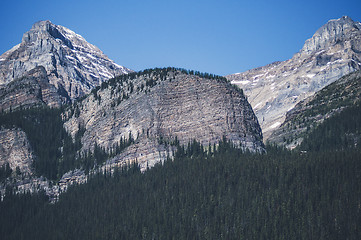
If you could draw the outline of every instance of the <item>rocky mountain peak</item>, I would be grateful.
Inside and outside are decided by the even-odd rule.
[[[317,30],[315,34],[311,38],[306,41],[302,49],[301,48],[301,53],[306,53],[308,54],[316,51],[325,49],[329,46],[351,39],[355,34],[361,34],[361,24],[352,20],[349,16],[343,16],[342,18],[329,20],[327,23]]]
[[[99,49],[95,46],[87,42],[83,37],[67,28],[59,25],[54,24],[48,20],[36,22],[31,29],[23,35],[22,42],[0,56],[0,85],[4,85],[24,76],[29,71],[38,66],[43,66],[46,70],[49,81],[59,92],[64,102],[71,101],[90,92],[95,87],[99,85],[103,82],[115,76],[132,72],[131,70],[117,64],[111,60]]]
[[[63,44],[64,44],[70,48],[73,49],[72,43],[71,43],[70,39],[66,38],[59,30],[60,30],[60,26],[57,26],[53,24],[48,20],[44,21],[41,21],[37,22],[32,26],[31,30],[23,35],[22,42],[29,43],[33,43],[40,40],[45,40],[51,38],[57,39],[61,40]]]
[[[262,128],[264,139],[266,139],[277,129],[281,126],[285,119],[287,112],[294,108],[297,103],[312,95],[319,90],[347,74],[361,69],[361,23],[355,22],[350,18],[345,16],[338,19],[329,21],[316,32],[313,37],[307,40],[301,50],[288,60],[271,64],[241,73],[233,74],[226,77],[236,85],[243,89],[259,120]]]

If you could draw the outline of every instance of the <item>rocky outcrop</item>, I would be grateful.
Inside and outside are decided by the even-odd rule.
[[[0,130],[0,167],[8,163],[14,174],[16,174],[16,169],[20,170],[20,173],[24,175],[33,175],[32,165],[34,158],[34,156],[32,152],[31,147],[27,138],[25,132],[19,129],[9,129],[1,127]]]
[[[352,20],[348,17],[343,17],[339,19],[331,20],[317,31],[312,38],[307,40],[301,51],[293,56],[293,58],[283,62],[277,62],[241,73],[233,74],[226,77],[228,79],[243,89],[258,118],[264,134],[264,138],[268,139],[272,132],[279,128],[286,118],[286,113],[294,107],[299,102],[312,95],[319,90],[343,76],[354,71],[361,69],[361,24]]]
[[[0,111],[14,110],[20,107],[26,108],[31,107],[42,105],[47,105],[51,107],[58,107],[62,104],[61,96],[53,85],[50,84],[44,67],[39,66],[26,73],[22,78],[16,79],[8,84],[4,86],[0,86]]]
[[[108,160],[104,166],[103,166],[102,170],[107,169],[111,170],[117,167],[121,167],[127,165],[129,165],[135,162],[139,164],[140,169],[142,172],[158,163],[162,163],[169,158],[173,158],[173,154],[177,149],[173,146],[160,143],[156,139],[141,137],[136,141],[136,143],[130,146],[124,151],[120,154]]]
[[[335,44],[339,44],[344,45],[345,48],[352,48],[353,52],[360,53],[361,51],[361,47],[358,43],[359,39],[359,32],[361,29],[361,24],[358,22],[354,22],[349,16],[344,16],[343,18],[331,20],[326,24],[319,29],[317,31],[311,38],[306,41],[303,47],[300,52],[300,54],[307,54],[330,48],[333,48]]]
[[[56,201],[60,193],[66,191],[69,185],[76,184],[85,183],[87,179],[84,171],[77,169],[68,172],[63,175],[60,180],[51,184],[49,180],[41,176],[37,178],[33,164],[36,159],[36,157],[33,152],[30,144],[25,132],[20,129],[16,128],[9,129],[9,128],[0,127],[0,167],[8,164],[12,171],[11,176],[0,182],[0,199],[4,198],[6,186],[11,186],[18,193],[23,193],[28,192],[33,193],[41,190],[46,192],[52,202]]]
[[[54,86],[62,97],[63,102],[71,101],[90,92],[91,89],[112,77],[122,74],[131,72],[131,70],[116,64],[105,55],[96,47],[88,42],[81,36],[62,26],[52,24],[50,21],[41,21],[34,24],[30,31],[24,34],[21,43],[0,56],[0,85],[4,85],[22,77],[28,72],[38,66],[44,66],[50,84]]]
[[[217,143],[224,136],[238,146],[254,151],[262,151],[263,149],[261,129],[251,107],[240,90],[228,83],[223,79],[208,79],[195,75],[187,74],[175,69],[161,69],[135,75],[124,76],[109,82],[77,104],[63,116],[68,119],[64,125],[68,132],[74,137],[80,126],[86,129],[82,138],[82,151],[91,151],[95,145],[111,150],[122,139],[128,139],[130,135],[137,142],[133,150],[128,149],[126,155],[131,159],[136,160],[143,165],[147,162],[155,163],[164,160],[169,151],[158,143],[160,139],[170,142],[176,138],[183,145],[195,139],[205,145]],[[135,150],[139,147],[143,150]]]
[[[361,102],[361,70],[347,75],[317,92],[312,96],[300,102],[291,110],[287,113],[285,121],[278,129],[274,131],[268,139],[269,142],[285,146],[291,149],[297,146],[302,142],[305,135],[312,129],[325,120],[347,108]]]

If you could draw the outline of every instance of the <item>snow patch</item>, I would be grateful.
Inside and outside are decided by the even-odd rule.
[[[246,81],[235,81],[231,83],[236,84],[240,84],[245,85],[251,82],[248,80],[244,80]]]
[[[67,58],[72,61],[76,61],[77,60],[73,57],[69,55],[66,55],[66,59]]]
[[[343,59],[338,59],[340,60],[336,60],[332,62],[328,62],[327,65],[332,65],[336,63],[342,62],[346,61]]]
[[[112,61],[113,64],[117,67],[122,69],[123,71],[124,67],[120,65],[119,65],[116,63]]]
[[[275,123],[268,128],[272,129],[276,128],[281,125],[281,122],[277,122]]]
[[[266,77],[266,79],[275,78],[275,75],[270,75]]]
[[[361,65],[361,63],[356,61],[353,59],[350,60],[358,64],[359,65]],[[1,58],[0,60],[1,62]]]
[[[18,49],[20,46],[20,44],[15,45],[12,49],[11,47],[10,51],[14,51]]]
[[[264,75],[265,74],[260,74],[253,76],[253,79],[256,79]]]
[[[256,104],[253,108],[255,109],[263,103],[261,102],[260,102]]]
[[[87,56],[91,58],[96,60],[97,58],[92,55],[93,54],[87,53]]]
[[[291,107],[287,110],[287,112],[293,109],[295,107],[293,106]]]

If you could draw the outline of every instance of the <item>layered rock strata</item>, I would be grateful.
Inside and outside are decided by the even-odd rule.
[[[47,105],[51,107],[58,107],[62,104],[61,96],[53,85],[50,84],[44,67],[40,66],[35,68],[24,74],[24,76],[20,78],[15,80],[4,86],[0,86],[0,111],[5,111],[14,110],[21,107],[26,108],[33,107],[41,105]]]
[[[193,75],[184,74],[177,70],[162,71],[162,73],[152,72],[138,76],[133,79],[124,78],[113,84],[102,85],[102,88],[95,91],[82,101],[74,105],[73,109],[63,116],[68,119],[64,126],[73,137],[81,127],[85,129],[82,139],[82,151],[91,151],[95,145],[111,150],[122,139],[129,139],[129,135],[136,140],[136,147],[142,146],[142,151],[133,151],[143,154],[147,154],[150,158],[135,157],[139,163],[150,162],[154,163],[165,159],[168,151],[157,143],[161,140],[170,142],[177,139],[182,146],[195,139],[205,146],[216,144],[224,136],[238,146],[254,151],[263,151],[262,134],[257,119],[251,107],[240,90],[223,80],[209,79]]]

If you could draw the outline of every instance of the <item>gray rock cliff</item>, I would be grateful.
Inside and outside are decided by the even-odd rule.
[[[0,111],[5,111],[14,110],[20,107],[26,108],[31,107],[42,105],[47,105],[51,107],[59,107],[62,102],[62,98],[55,87],[49,83],[49,80],[45,68],[41,66],[39,66],[25,73],[23,77],[14,80],[4,86],[0,86]]]
[[[32,164],[34,157],[32,152],[31,147],[27,138],[25,132],[19,129],[9,129],[0,127],[0,166],[4,166],[7,162],[12,170],[14,175],[17,167],[22,174],[31,175],[33,172],[32,168]]]
[[[133,151],[139,153],[143,156],[133,154],[133,159],[144,165],[145,161],[154,163],[164,160],[169,152],[167,148],[158,144],[159,139],[170,141],[177,138],[180,144],[186,144],[194,139],[205,145],[217,143],[224,136],[235,144],[253,151],[263,151],[262,134],[257,119],[251,107],[240,90],[223,80],[209,79],[193,75],[184,74],[177,70],[169,70],[162,69],[161,73],[154,71],[140,75],[132,79],[124,78],[113,84],[103,84],[101,89],[95,91],[82,101],[75,104],[75,111],[68,111],[64,117],[68,119],[64,125],[68,132],[74,137],[80,126],[86,129],[82,138],[82,151],[92,150],[95,144],[106,149],[111,149],[122,139],[128,139],[131,134],[136,141],[135,148],[141,147],[142,151]]]
[[[90,92],[91,89],[99,85],[106,80],[115,76],[128,73],[132,71],[115,63],[111,60],[95,46],[89,43],[81,36],[62,26],[56,25],[48,21],[41,21],[34,24],[30,31],[27,32],[23,35],[22,42],[0,56],[0,85],[4,85],[22,77],[28,72],[38,66],[42,66],[45,68],[50,84],[54,86],[62,97],[62,102],[71,101]]]
[[[319,90],[343,76],[351,72],[361,69],[361,24],[348,17],[342,17],[342,18],[330,21],[323,26],[309,39],[305,43],[302,49],[290,59],[282,62],[277,62],[241,73],[233,74],[225,77],[243,89],[259,120],[265,140],[272,134],[272,132],[279,128],[286,118],[286,113],[294,107],[299,102],[312,95]]]

